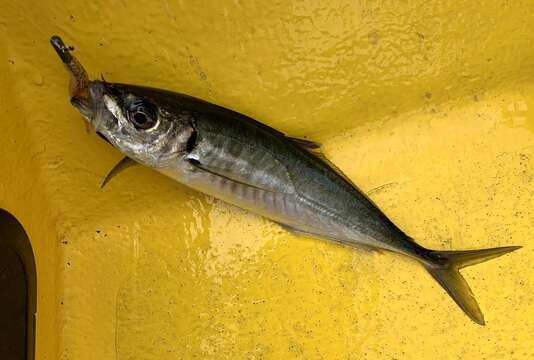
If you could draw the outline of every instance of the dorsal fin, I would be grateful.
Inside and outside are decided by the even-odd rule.
[[[293,137],[289,137],[289,139],[303,148],[310,150],[318,149],[322,146],[321,145],[320,143],[305,139]]]
[[[314,155],[319,158],[324,162],[334,171],[345,180],[350,184],[356,188],[357,188],[355,184],[334,164],[325,156],[320,149],[321,145],[320,143],[305,139],[299,138],[289,137],[289,139],[302,148],[308,151]]]
[[[321,152],[320,148],[320,144],[315,142],[304,139],[296,138],[288,138],[296,144],[302,148],[315,156],[323,161],[333,171],[342,178],[368,200],[370,204],[380,211],[379,207],[376,204],[368,195],[364,192],[349,178],[334,164]]]

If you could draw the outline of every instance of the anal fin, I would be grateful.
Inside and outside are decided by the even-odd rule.
[[[380,252],[381,249],[373,247],[363,244],[347,240],[345,240],[323,234],[308,232],[294,228],[294,227],[277,222],[277,224],[287,231],[295,235],[300,236],[309,237],[317,239],[322,239],[327,240],[346,246],[359,249],[368,252]]]

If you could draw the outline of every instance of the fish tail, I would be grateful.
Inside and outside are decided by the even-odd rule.
[[[509,246],[503,247],[476,250],[454,251],[430,251],[430,257],[433,261],[423,263],[427,270],[438,282],[446,291],[464,312],[475,322],[481,325],[485,325],[484,317],[472,292],[468,284],[459,271],[462,268],[484,262],[521,248],[521,246]]]

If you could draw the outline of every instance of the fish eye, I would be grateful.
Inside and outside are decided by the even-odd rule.
[[[155,126],[157,122],[157,114],[155,108],[150,104],[142,102],[135,102],[131,107],[129,111],[129,119],[136,129],[142,130],[146,130],[151,128]]]

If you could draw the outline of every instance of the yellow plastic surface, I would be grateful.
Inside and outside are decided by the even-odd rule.
[[[129,1],[2,1],[0,5],[0,206],[13,213],[25,227],[34,247],[38,276],[37,359],[426,359],[532,359],[534,355],[534,247],[534,9],[531,1],[158,1],[137,3]],[[464,270],[486,317],[487,327],[476,326],[465,316],[432,278],[416,262],[391,254],[371,254],[317,240],[295,237],[268,221],[194,192],[146,168],[130,168],[101,190],[98,184],[121,155],[97,137],[86,133],[81,116],[68,103],[68,75],[47,41],[52,34],[61,35],[94,78],[103,74],[108,81],[143,84],[187,93],[246,113],[293,136],[305,136],[324,143],[325,153],[380,205],[395,222],[422,245],[439,249],[465,249],[522,244],[526,247],[505,257]]]

